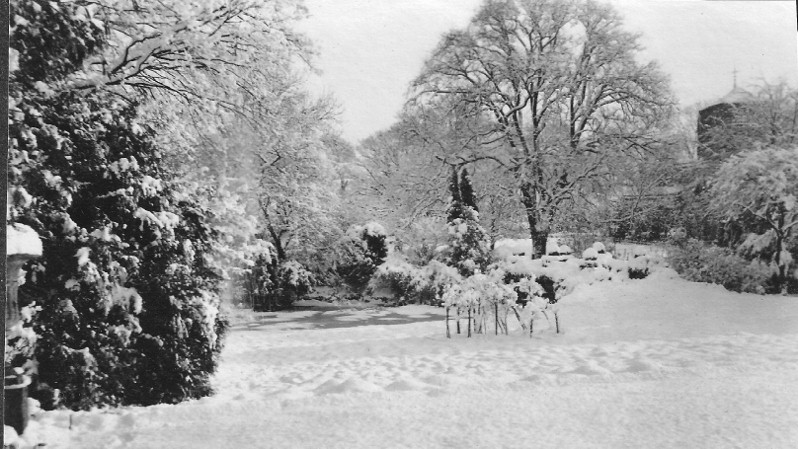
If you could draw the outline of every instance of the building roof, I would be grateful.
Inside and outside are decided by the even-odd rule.
[[[731,104],[746,103],[754,101],[754,96],[749,92],[739,87],[735,86],[731,91],[714,103],[715,104]]]

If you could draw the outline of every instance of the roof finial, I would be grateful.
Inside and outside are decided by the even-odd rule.
[[[734,65],[733,68],[733,89],[736,89],[737,87],[737,74],[738,72],[736,68],[736,65]]]

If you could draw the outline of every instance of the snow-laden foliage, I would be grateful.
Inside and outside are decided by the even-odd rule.
[[[511,312],[519,321],[523,329],[533,330],[533,322],[541,316],[548,318],[547,310],[557,314],[557,306],[545,297],[545,290],[535,279],[535,275],[530,272],[517,272],[507,271],[504,264],[493,265],[486,274],[478,273],[464,279],[460,282],[446,285],[441,296],[442,303],[447,310],[447,337],[451,335],[449,319],[452,310],[458,334],[463,333],[460,321],[466,319],[466,333],[470,337],[473,331],[478,334],[487,333],[491,327],[495,334],[507,334],[509,330],[507,322]]]
[[[645,278],[661,265],[661,260],[647,256],[640,256],[628,261],[614,259],[609,252],[598,253],[595,248],[603,248],[599,242],[585,252],[596,252],[595,257],[581,259],[568,256],[546,257],[534,260],[524,257],[510,257],[492,264],[485,275],[475,275],[467,279],[464,284],[456,287],[464,296],[458,299],[456,294],[447,296],[458,309],[456,317],[462,318],[461,304],[471,305],[472,310],[465,309],[467,314],[472,312],[476,318],[475,328],[479,333],[493,316],[497,332],[506,331],[506,318],[512,312],[519,321],[523,329],[533,332],[535,320],[544,318],[548,320],[553,319],[558,333],[560,328],[558,301],[581,285],[588,285],[598,282]]]
[[[378,266],[369,282],[369,289],[373,295],[380,297],[389,296],[395,297],[400,303],[419,298],[419,293],[424,289],[425,283],[421,268],[411,263],[404,257],[400,254],[394,253],[388,257],[384,263]]]
[[[479,223],[479,213],[469,206],[463,206],[459,216],[448,223],[449,240],[447,250],[443,257],[444,262],[456,268],[461,275],[466,277],[485,269],[490,262],[490,243],[489,238],[483,227]]]
[[[34,359],[35,353],[36,343],[38,336],[30,326],[34,314],[42,309],[33,303],[21,308],[20,313],[22,320],[6,330],[4,357],[5,367],[18,368],[33,374],[37,373],[37,367]]]
[[[378,266],[384,262],[389,254],[389,250],[392,245],[391,240],[382,224],[370,222],[363,225],[353,225],[347,230],[346,234],[335,242],[307,266],[322,284],[347,288],[358,294],[362,293]]]
[[[746,229],[749,233],[739,248],[740,252],[750,257],[754,257],[772,265],[778,276],[777,281],[786,288],[787,278],[793,265],[793,253],[798,250],[798,180],[798,147],[786,149],[772,148],[749,152],[733,156],[721,166],[712,184],[711,194],[713,198],[712,207],[728,220],[753,219],[757,227]]]
[[[395,298],[398,303],[419,303],[436,304],[442,301],[442,293],[447,286],[460,283],[462,279],[457,270],[439,261],[433,260],[423,266],[417,266],[408,261],[405,257],[397,253],[391,253],[384,263],[378,266],[369,283],[369,290],[376,296],[387,296]]]
[[[29,323],[38,337],[34,352],[38,370],[32,395],[42,398],[44,406],[53,407],[59,390],[61,405],[77,409],[101,405],[173,402],[210,394],[210,378],[216,366],[225,326],[218,313],[218,270],[212,255],[217,232],[206,222],[209,212],[172,181],[172,173],[162,165],[164,149],[155,144],[153,129],[141,121],[135,100],[102,90],[74,91],[69,82],[83,76],[87,61],[108,43],[106,23],[81,4],[20,0],[11,3],[11,45],[19,62],[9,79],[9,190],[13,192],[9,219],[28,225],[43,237],[43,257],[29,268],[28,282],[20,290],[20,301],[42,307]]]
[[[507,316],[515,316],[525,330],[533,331],[535,320],[552,320],[555,328],[560,327],[558,301],[575,290],[579,286],[602,282],[645,278],[662,266],[661,258],[645,255],[637,256],[628,261],[616,259],[605,248],[603,244],[597,242],[586,252],[589,257],[579,258],[566,255],[531,259],[527,256],[514,256],[511,251],[495,254],[498,260],[486,266],[484,271],[477,271],[465,276],[455,268],[434,259],[424,266],[413,265],[402,253],[392,252],[383,264],[378,267],[369,284],[372,295],[383,297],[393,297],[399,303],[425,303],[442,305],[447,308],[447,322],[451,319],[457,322],[457,333],[482,333],[492,330],[496,333],[507,333]],[[466,322],[468,329],[462,329],[461,323]],[[447,334],[451,335],[451,330],[447,323]]]
[[[777,273],[772,265],[756,259],[749,260],[737,254],[733,250],[703,243],[694,239],[689,239],[677,245],[669,251],[668,260],[671,267],[684,279],[697,282],[704,282],[718,284],[731,291],[763,294],[764,293],[777,293],[779,289],[778,284],[774,279]]]
[[[299,262],[295,260],[281,260],[268,256],[268,253],[263,253],[256,258],[254,265],[242,276],[244,290],[242,299],[246,299],[246,304],[242,304],[257,310],[264,310],[271,311],[289,307],[293,301],[309,293],[316,282],[314,275]]]

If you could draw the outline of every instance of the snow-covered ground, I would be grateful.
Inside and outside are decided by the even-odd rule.
[[[449,447],[464,448],[538,447],[591,448],[798,448],[798,298],[730,293],[717,286],[684,282],[664,272],[641,281],[608,282],[579,287],[562,302],[563,334],[557,335],[541,321],[533,338],[520,334],[445,339],[442,309],[417,305],[391,309],[314,307],[305,311],[262,314],[257,321],[237,326],[229,336],[222,364],[215,381],[218,391],[215,396],[183,404],[80,412],[58,411],[36,414],[25,437],[30,443],[45,442],[48,448],[403,448]]]

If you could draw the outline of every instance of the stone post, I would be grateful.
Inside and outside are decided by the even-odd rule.
[[[6,286],[7,297],[5,323],[6,335],[4,336],[7,340],[9,330],[20,322],[21,318],[18,300],[18,291],[23,273],[22,266],[28,261],[40,257],[42,253],[42,243],[35,231],[27,226],[19,224],[7,225]],[[14,427],[18,434],[22,434],[27,425],[28,419],[27,388],[30,382],[30,377],[14,372],[6,365],[4,383],[4,411],[3,416],[4,424]]]

